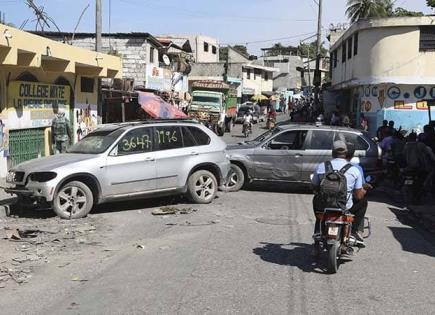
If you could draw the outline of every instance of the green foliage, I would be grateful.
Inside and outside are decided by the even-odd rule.
[[[418,17],[423,16],[425,15],[421,12],[414,11],[410,11],[400,7],[399,7],[395,9],[393,13],[393,16],[398,17]]]
[[[317,41],[314,41],[310,43],[301,43],[298,48],[299,55],[303,57],[308,57],[313,58],[316,56],[317,52]],[[320,53],[322,57],[326,56],[328,51],[322,44],[321,47]]]
[[[222,61],[226,61],[228,54],[228,47],[220,47],[219,50],[219,60]],[[247,55],[245,56],[249,56],[249,54],[246,46],[242,45],[235,45],[231,47],[233,48],[233,49],[240,52],[241,53]]]
[[[435,0],[426,0],[427,6],[432,8],[435,9]]]
[[[247,50],[247,47],[243,45],[235,45],[231,47],[235,50],[236,50],[241,53],[249,56],[249,54]]]

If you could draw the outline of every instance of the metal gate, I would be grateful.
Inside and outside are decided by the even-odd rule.
[[[33,129],[9,130],[9,155],[12,167],[20,163],[36,158],[40,157],[45,155],[45,145],[44,128],[37,128]]]

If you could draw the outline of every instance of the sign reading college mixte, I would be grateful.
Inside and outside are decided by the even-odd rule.
[[[70,97],[71,90],[69,86],[51,84],[36,82],[13,81],[9,83],[8,92],[8,119],[13,121],[17,118],[21,118],[18,124],[20,128],[39,127],[50,126],[53,118],[58,108],[64,108],[67,116],[69,115]]]

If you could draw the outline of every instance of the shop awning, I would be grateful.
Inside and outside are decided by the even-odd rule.
[[[152,93],[138,91],[138,102],[143,110],[148,113],[151,117],[156,118],[167,119],[186,118],[188,116],[174,106],[164,101],[158,96]]]
[[[6,25],[0,24],[0,66],[11,66],[35,68],[40,68],[47,72],[61,72],[93,77],[108,78],[122,78],[122,63],[120,57],[105,54],[76,47],[52,40],[11,27]]]

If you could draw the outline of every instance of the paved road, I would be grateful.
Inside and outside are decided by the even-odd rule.
[[[367,242],[367,247],[341,266],[338,275],[325,274],[323,263],[314,261],[310,256],[313,221],[310,205],[311,195],[288,186],[255,185],[248,190],[237,193],[221,193],[212,205],[197,206],[180,203],[178,207],[194,207],[199,211],[188,214],[159,217],[151,216],[151,211],[162,204],[176,205],[180,200],[157,200],[101,206],[91,218],[105,223],[106,228],[100,231],[104,237],[102,246],[90,246],[79,253],[68,257],[58,257],[37,269],[30,282],[15,289],[0,289],[0,303],[4,314],[274,314],[429,314],[435,311],[435,239],[408,225],[405,214],[395,206],[382,202],[382,194],[373,194],[368,213],[373,224],[373,235]],[[71,281],[73,276],[86,281]],[[227,141],[237,141],[237,137],[229,137]],[[69,258],[70,265],[63,266]]]

